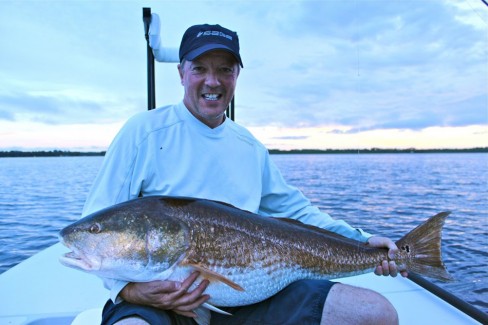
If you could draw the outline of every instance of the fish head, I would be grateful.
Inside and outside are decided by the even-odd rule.
[[[187,227],[173,215],[167,213],[155,202],[148,200],[132,200],[110,207],[94,213],[62,229],[59,234],[60,241],[72,251],[60,257],[60,262],[67,266],[104,277],[128,281],[148,281],[166,278],[171,267],[183,259],[189,244]]]

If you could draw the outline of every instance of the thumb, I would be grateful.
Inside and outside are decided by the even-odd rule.
[[[388,257],[393,260],[396,256],[397,251],[398,253],[398,249],[395,243],[390,239],[386,237],[374,236],[373,236],[369,238],[367,242],[370,246],[380,248],[387,248],[388,250]]]
[[[388,254],[389,259],[393,260],[397,258],[398,248],[396,246],[393,248],[389,249]]]

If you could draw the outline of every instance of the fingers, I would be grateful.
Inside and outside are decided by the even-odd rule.
[[[387,261],[382,261],[381,265],[382,271],[382,275],[385,276],[391,275],[390,274],[389,262]]]
[[[196,288],[191,291],[187,291],[195,280],[191,281],[189,285],[185,283],[188,279],[183,282],[181,289],[177,292],[180,294],[174,297],[171,309],[178,312],[182,312],[187,313],[198,307],[203,303],[207,301],[211,297],[208,295],[203,295],[203,293],[209,284],[209,280],[203,280]],[[190,317],[194,317],[197,315],[189,316]]]
[[[397,256],[398,249],[395,243],[389,239],[390,238],[373,236],[367,242],[369,246],[375,247],[382,248],[380,247],[388,248],[388,258],[391,260],[385,260],[380,263],[376,268],[374,272],[377,275],[389,276],[396,277],[399,272],[398,268],[394,260]],[[400,273],[402,276],[406,276],[409,274],[405,271],[401,271]]]
[[[186,279],[182,283],[178,283],[173,291],[159,294],[157,303],[154,306],[158,308],[165,309],[177,310],[184,313],[187,316],[191,310],[196,308],[204,302],[209,299],[209,295],[203,295],[203,293],[209,284],[209,280],[203,280],[196,288],[189,292],[190,288],[199,277],[199,272],[194,272]]]
[[[180,305],[174,308],[173,307],[173,311],[178,314],[188,317],[194,317],[198,316],[192,311],[207,301],[211,297],[208,295],[203,295],[202,293],[208,285],[208,282],[204,283],[202,282],[197,288],[186,296],[184,296],[179,300],[174,303]]]
[[[194,282],[196,281],[200,274],[199,272],[192,272],[189,277],[184,280],[181,284],[181,286],[180,290],[182,290],[187,291]]]
[[[209,284],[209,280],[204,280],[196,286],[193,290],[189,291],[200,275],[199,272],[195,272],[182,282],[166,281],[156,281],[145,283],[129,283],[123,290],[122,298],[127,301],[136,304],[146,305],[165,310],[174,310],[178,313],[185,316],[192,317],[196,316],[192,311],[210,298],[209,296],[203,294]]]
[[[389,261],[388,263],[389,275],[393,277],[396,277],[398,274],[398,272],[396,264],[394,261]]]
[[[393,261],[388,261],[384,260],[386,261],[382,261],[380,265],[376,267],[375,271],[373,272],[377,275],[389,276],[396,277],[398,274],[398,270],[395,262]]]

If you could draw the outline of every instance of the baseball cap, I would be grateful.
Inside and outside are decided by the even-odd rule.
[[[181,43],[179,51],[179,56],[180,62],[184,59],[191,61],[209,51],[219,49],[225,50],[234,55],[242,68],[243,66],[239,51],[239,42],[237,33],[227,29],[217,24],[215,25],[203,24],[201,25],[195,25],[188,28],[184,34]]]

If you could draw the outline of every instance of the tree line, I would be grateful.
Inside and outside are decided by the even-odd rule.
[[[477,148],[459,149],[417,149],[413,148],[401,149],[387,149],[381,148],[359,149],[297,149],[289,150],[271,149],[269,150],[270,154],[370,154],[393,153],[488,153],[488,147],[475,147]],[[5,157],[65,157],[88,156],[104,156],[107,151],[87,152],[58,150],[44,151],[28,151],[13,150],[9,151],[0,151],[0,158]]]

